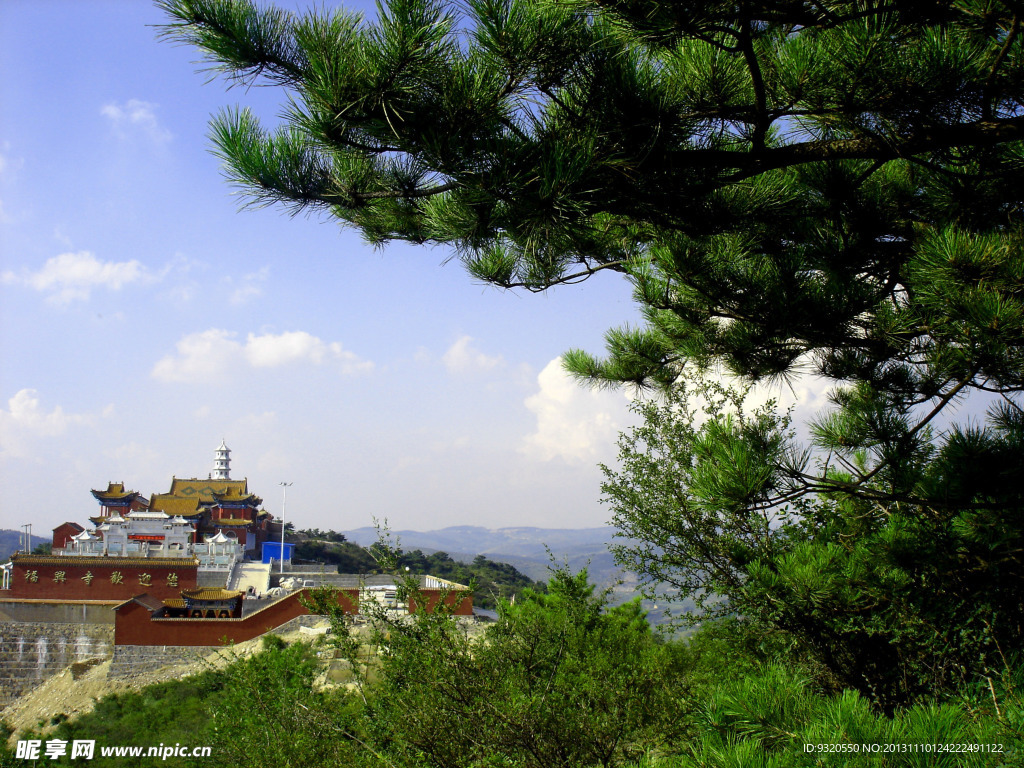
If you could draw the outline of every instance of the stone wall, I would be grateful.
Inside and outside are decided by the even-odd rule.
[[[199,571],[197,577],[198,587],[214,587],[225,588],[229,580],[231,571],[227,570],[220,571],[210,570]]]
[[[5,706],[23,693],[40,684],[73,663],[97,659],[103,660],[112,657],[114,628],[111,624],[40,622],[19,622],[1,621],[0,626],[0,707]]]
[[[115,618],[114,609],[119,602],[109,601],[55,602],[32,600],[19,601],[0,599],[0,622],[39,622],[73,624],[114,624]]]
[[[114,648],[112,663],[107,677],[111,679],[120,679],[129,678],[134,675],[155,670],[165,666],[191,664],[199,661],[225,646],[157,646],[119,645]],[[264,633],[282,635],[298,630],[301,627],[310,627],[327,619],[322,616],[305,614],[294,618],[278,627]]]

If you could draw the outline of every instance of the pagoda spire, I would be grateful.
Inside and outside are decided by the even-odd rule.
[[[218,480],[230,480],[230,450],[226,445],[224,439],[216,450],[215,455],[214,467],[211,475],[211,479]]]

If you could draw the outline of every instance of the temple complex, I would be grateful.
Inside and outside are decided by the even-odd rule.
[[[112,658],[110,669],[127,676],[141,663],[155,668],[192,655],[194,648],[218,648],[226,641],[237,643],[311,619],[304,590],[318,586],[333,587],[332,597],[346,614],[358,614],[363,606],[374,603],[390,611],[435,610],[442,601],[457,616],[472,616],[472,595],[467,587],[428,576],[421,577],[422,592],[401,604],[393,575],[364,576],[329,573],[319,564],[289,564],[293,544],[281,540],[283,526],[262,508],[262,499],[248,489],[247,479],[231,479],[230,451],[223,441],[216,450],[213,468],[206,478],[172,478],[169,492],[146,496],[117,481],[91,493],[100,506],[91,528],[69,521],[54,528],[50,554],[34,554],[23,549],[0,565],[0,707],[74,662]]]
[[[90,518],[95,527],[90,531],[71,521],[55,528],[50,555],[17,554],[12,560],[5,578],[9,598],[48,600],[125,600],[144,592],[162,600],[182,600],[183,590],[225,589],[234,571],[247,559],[259,560],[261,543],[280,530],[269,513],[261,509],[262,499],[248,490],[247,479],[233,480],[230,476],[230,451],[224,442],[216,449],[213,468],[207,479],[172,477],[170,492],[147,497],[119,482],[109,482],[106,489],[91,491],[100,507],[99,514]]]
[[[255,559],[259,559],[259,547],[272,530],[279,533],[280,528],[273,523],[273,516],[261,509],[262,499],[248,490],[247,479],[232,480],[230,476],[230,450],[223,441],[216,450],[213,469],[206,479],[172,477],[170,491],[147,498],[135,491],[126,490],[123,483],[109,483],[106,490],[93,490],[92,494],[100,504],[100,515],[90,518],[102,536],[108,525],[122,526],[126,524],[129,530],[123,532],[131,542],[163,542],[164,548],[171,543],[170,534],[146,525],[143,521],[166,523],[169,518],[173,527],[183,523],[193,526],[191,544],[197,544],[220,533],[237,542],[243,552]],[[113,528],[112,533],[121,537],[121,529]]]

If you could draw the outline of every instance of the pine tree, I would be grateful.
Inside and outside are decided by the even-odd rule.
[[[252,204],[322,212],[359,228],[370,242],[442,243],[454,248],[475,280],[537,292],[606,270],[622,273],[635,287],[644,327],[610,330],[604,359],[572,350],[565,363],[583,381],[671,389],[680,381],[719,368],[752,383],[810,373],[836,382],[833,407],[811,425],[813,445],[805,451],[786,436],[781,421],[739,423],[720,413],[687,450],[706,458],[700,477],[684,476],[658,490],[623,474],[640,499],[615,509],[619,522],[639,530],[651,522],[652,509],[673,498],[679,511],[661,532],[670,544],[684,534],[680,520],[694,498],[706,499],[708,518],[794,515],[808,549],[791,567],[808,576],[835,565],[828,552],[844,553],[845,575],[800,609],[764,612],[764,620],[799,629],[843,678],[842,621],[814,619],[817,608],[858,584],[893,611],[886,630],[867,624],[856,631],[888,637],[901,661],[861,688],[907,673],[910,657],[956,646],[938,677],[969,676],[989,668],[1024,635],[1024,6],[1008,0],[656,2],[655,0],[386,0],[375,24],[345,11],[315,11],[299,16],[244,0],[163,0],[166,38],[198,46],[229,83],[279,85],[289,95],[283,126],[269,132],[245,109],[225,110],[211,128],[229,177]],[[736,594],[757,583],[764,605],[792,597],[779,561],[753,539],[725,553],[736,568]],[[908,640],[894,636],[898,606],[920,606],[921,632]],[[954,424],[950,406],[971,397],[988,405],[981,423]],[[878,618],[866,602],[847,594],[850,622],[857,611]],[[935,626],[926,607],[957,605]]]

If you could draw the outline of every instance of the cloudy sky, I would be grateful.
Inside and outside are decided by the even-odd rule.
[[[206,476],[222,437],[232,450],[232,477],[245,477],[275,515],[281,508],[281,481],[289,481],[288,518],[301,527],[349,529],[387,518],[393,527],[425,530],[452,525],[585,527],[605,524],[596,463],[614,461],[615,435],[631,422],[624,394],[583,390],[562,375],[558,356],[572,346],[600,352],[605,329],[637,320],[627,284],[612,274],[540,295],[505,292],[475,284],[445,250],[396,245],[376,251],[329,219],[291,218],[276,209],[240,213],[206,139],[208,118],[225,105],[246,104],[273,123],[281,101],[276,89],[231,90],[195,71],[196,51],[158,42],[153,26],[164,18],[145,0],[4,0],[0,5],[0,485],[0,528],[33,523],[37,533],[96,512],[89,490],[117,480],[144,494],[167,491],[172,477]]]

